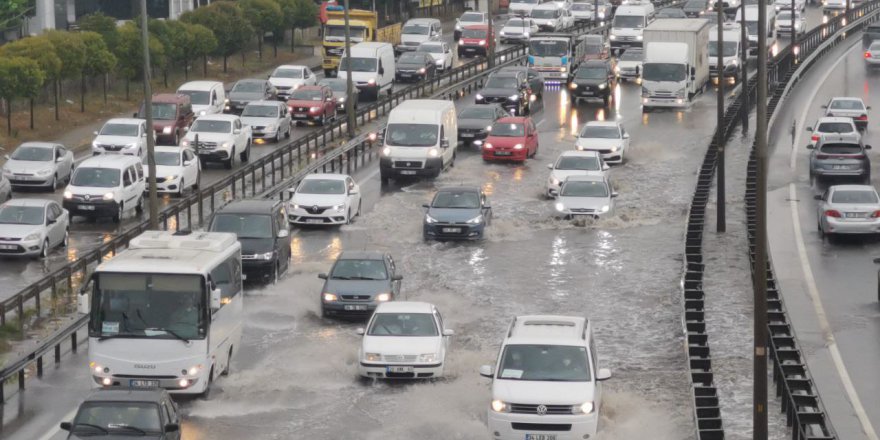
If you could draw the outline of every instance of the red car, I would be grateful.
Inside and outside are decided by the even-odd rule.
[[[494,44],[494,28],[491,38],[488,37],[489,32],[488,25],[479,24],[467,26],[462,30],[461,37],[458,42],[457,53],[459,57],[468,56],[475,56],[478,54],[487,55],[489,44]]]
[[[337,103],[333,96],[332,89],[326,86],[320,85],[314,86],[304,86],[299,88],[292,92],[287,103],[292,120],[298,124],[301,121],[312,121],[322,125],[331,120],[335,119],[337,115]]]
[[[525,162],[527,158],[534,157],[538,150],[538,132],[531,118],[520,116],[512,116],[498,119],[492,126],[489,136],[485,139],[482,149],[482,156],[484,161],[512,161]]]

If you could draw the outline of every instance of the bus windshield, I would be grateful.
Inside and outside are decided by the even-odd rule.
[[[188,340],[205,338],[208,318],[203,276],[195,275],[127,273],[97,273],[96,284],[93,295],[89,332],[91,337],[106,338],[177,339]]]

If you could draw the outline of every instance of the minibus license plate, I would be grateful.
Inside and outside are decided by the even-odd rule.
[[[403,170],[399,172],[402,175],[416,175],[416,171],[412,170]]]
[[[160,386],[158,380],[130,380],[130,386],[134,388],[151,388]]]
[[[294,116],[296,118],[305,118],[308,116],[304,113],[295,113]]]
[[[556,435],[546,434],[526,434],[525,436],[525,440],[556,440]]]
[[[363,311],[367,310],[367,306],[365,305],[345,305],[344,308],[347,311]]]
[[[389,373],[412,373],[414,370],[412,366],[386,366],[387,370],[385,370]]]
[[[93,211],[95,210],[95,206],[91,205],[80,205],[79,204],[78,209],[88,211]]]

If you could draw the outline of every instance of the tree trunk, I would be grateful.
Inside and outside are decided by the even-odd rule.
[[[185,81],[188,81],[188,59],[189,58],[185,59],[183,64],[185,79]]]
[[[12,104],[12,100],[10,99],[5,99],[7,108],[6,117],[7,115],[7,133],[10,137],[11,135],[11,130],[12,124],[11,125]]]
[[[168,68],[166,67],[164,68],[163,69],[163,83],[165,88],[167,89],[168,87]]]
[[[227,73],[227,63],[228,57],[229,56],[225,55],[223,57],[223,72],[226,73]]]
[[[56,79],[53,83],[54,90],[53,90],[55,110],[55,120],[58,121],[60,120],[60,115],[59,100],[60,88],[59,86],[60,80]],[[33,125],[31,128],[33,129]]]
[[[246,62],[246,50],[243,48],[241,51],[242,66],[244,67]]]
[[[291,53],[294,53],[295,51],[295,28],[292,27],[291,30]]]
[[[102,75],[103,98],[103,99],[105,106],[107,103],[107,98],[108,78],[109,75],[110,74],[106,73]]]
[[[276,58],[277,58],[278,39],[277,34],[276,36],[274,31],[273,33],[273,57]]]
[[[85,73],[81,73],[81,92],[80,101],[81,113],[84,113],[84,109],[85,105],[84,103],[85,99],[86,87],[86,78]]]
[[[34,128],[34,98],[30,98],[29,100],[30,120],[29,126],[32,131]]]
[[[263,53],[262,49],[264,37],[264,33],[262,30],[258,30],[258,36],[257,34],[258,44],[258,53],[259,61],[262,62],[262,57]]]
[[[207,59],[207,55],[204,55],[203,58],[203,77],[207,77],[207,64],[208,66]],[[225,66],[224,69],[225,71]]]
[[[130,79],[128,78],[126,78],[125,88],[126,90],[126,101],[130,100]]]

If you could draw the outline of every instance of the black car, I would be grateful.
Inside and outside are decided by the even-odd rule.
[[[134,437],[147,440],[177,440],[181,438],[178,406],[164,389],[137,389],[116,387],[93,390],[79,407],[73,421],[60,423],[61,429],[69,432],[67,440],[81,440],[94,438],[111,439]]]
[[[451,187],[438,190],[431,203],[422,205],[426,210],[423,222],[423,240],[481,240],[484,236],[485,228],[492,220],[492,210],[485,193],[478,187]]]
[[[340,78],[326,78],[319,81],[318,85],[323,85],[329,87],[333,93],[333,97],[337,102],[337,112],[345,112],[345,104],[348,98],[347,91],[347,80]],[[352,88],[353,109],[358,110],[359,90],[353,83]]]
[[[394,260],[390,254],[376,251],[344,251],[339,255],[329,273],[322,273],[317,276],[325,281],[321,293],[321,308],[323,317],[331,316],[368,318],[380,303],[395,300],[400,292],[402,276],[398,274]]]
[[[289,269],[291,252],[290,247],[290,240],[286,211],[282,202],[277,200],[261,199],[234,201],[222,207],[213,215],[207,230],[213,232],[231,232],[237,235],[242,247],[242,270],[249,280],[258,279],[275,283],[283,273]]]
[[[602,99],[605,106],[608,106],[613,94],[613,90],[617,81],[612,64],[611,60],[590,60],[581,64],[576,71],[569,85],[570,102],[574,104],[578,101],[585,99]]]
[[[525,66],[511,66],[500,69],[500,72],[526,72],[527,79],[532,95],[536,96],[537,99],[542,99],[545,87],[544,79],[540,72],[533,68]]]
[[[458,122],[458,139],[468,144],[475,144],[479,145],[489,134],[492,126],[495,121],[503,117],[509,116],[508,112],[499,104],[475,104],[467,107],[460,111],[457,116]]]
[[[530,113],[530,100],[531,90],[528,80],[527,75],[524,71],[514,72],[510,71],[504,72],[499,71],[491,75],[483,85],[483,87],[475,96],[475,103],[480,104],[499,103],[514,115],[521,116]]]
[[[247,104],[253,101],[270,100],[277,100],[277,89],[268,80],[260,79],[243,79],[236,82],[227,94],[227,102],[225,108],[226,112],[239,114]]]
[[[398,81],[418,81],[434,77],[436,70],[436,63],[431,55],[426,52],[407,52],[401,54],[396,63],[395,79]]]
[[[688,18],[684,11],[680,8],[675,8],[671,7],[669,8],[665,8],[661,9],[657,12],[655,17],[658,19],[667,18]]]
[[[708,0],[688,0],[682,8],[683,11],[688,18],[698,18],[710,9]]]

